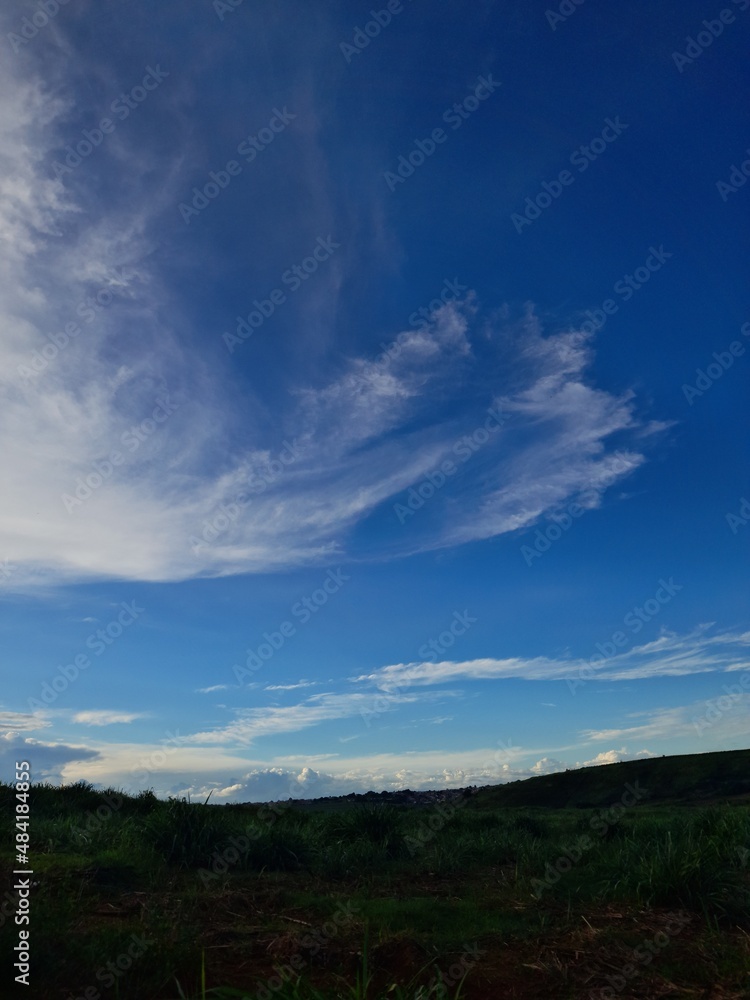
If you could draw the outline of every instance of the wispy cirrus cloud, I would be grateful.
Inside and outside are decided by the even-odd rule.
[[[327,692],[312,696],[303,702],[288,706],[267,706],[249,709],[234,709],[235,720],[215,729],[193,734],[185,738],[186,744],[227,745],[248,745],[265,736],[295,732],[333,720],[354,717],[371,708],[372,695],[355,692],[339,693]],[[411,694],[398,697],[391,707],[423,700],[419,695]]]
[[[105,710],[88,710],[74,713],[72,722],[84,725],[101,727],[105,726],[121,724],[127,724],[147,717],[146,713],[109,711]]]
[[[475,427],[493,405],[509,416],[500,433],[446,485],[417,523],[379,522],[379,549],[392,557],[501,535],[530,525],[605,480],[615,484],[644,464],[643,438],[658,427],[642,423],[632,393],[614,394],[589,382],[593,352],[590,337],[574,330],[545,336],[531,308],[519,323],[498,314],[483,320],[473,294],[437,308],[423,329],[403,331],[386,364],[355,352],[306,381],[296,374],[273,430],[269,430],[257,400],[237,407],[233,376],[223,364],[197,353],[180,327],[189,323],[156,255],[157,223],[184,181],[178,160],[156,181],[150,157],[136,155],[119,130],[96,156],[109,166],[108,193],[83,183],[77,173],[54,179],[49,166],[70,133],[75,91],[62,60],[52,63],[43,87],[29,62],[16,83],[0,88],[0,131],[3,165],[0,235],[12,249],[0,270],[0,291],[3,296],[0,446],[8,457],[4,467],[5,502],[0,522],[0,548],[17,568],[12,583],[18,587],[101,578],[162,581],[270,570],[327,561],[347,550],[355,528],[383,512],[450,455],[458,438]],[[243,506],[218,535],[206,539],[202,527],[255,480],[263,478],[286,437],[299,442],[300,458]],[[163,84],[140,114],[165,117],[175,99]],[[315,175],[326,175],[314,132],[301,129],[298,141],[315,149]],[[85,302],[103,293],[108,304],[88,323]],[[612,476],[614,437],[631,439],[628,448],[620,440],[618,473]]]
[[[583,658],[558,659],[546,657],[481,658],[468,661],[419,662],[389,665],[351,679],[357,682],[369,682],[384,692],[462,681],[515,678],[530,680],[565,680],[586,671],[585,677],[602,681],[622,681],[665,676],[678,676],[716,671],[734,671],[750,667],[750,632],[724,632],[712,634],[710,625],[703,625],[689,633],[681,635],[665,631],[656,639],[604,659],[595,649],[592,656],[596,658],[594,664]]]
[[[696,752],[716,748],[710,745],[712,741],[739,742],[742,746],[747,740],[747,718],[750,705],[750,693],[743,691],[728,697],[723,689],[718,689],[714,698],[695,702],[688,705],[656,708],[628,714],[627,718],[634,720],[632,724],[604,729],[583,729],[579,735],[588,742],[596,743],[620,740],[670,740],[702,737],[706,734],[705,745],[698,744]],[[724,704],[723,708],[717,707],[720,699]]]
[[[267,685],[263,689],[267,691],[284,691],[295,690],[314,686],[318,686],[321,682],[303,680],[296,683],[289,684]]]

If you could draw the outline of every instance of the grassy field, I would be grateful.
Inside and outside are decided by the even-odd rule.
[[[436,805],[400,808],[375,802],[233,806],[158,800],[150,792],[133,797],[80,784],[31,788],[30,855],[34,876],[30,915],[32,985],[1,994],[49,1000],[131,998],[366,998],[520,998],[700,997],[721,1000],[750,996],[750,811],[746,778],[750,754],[744,751],[608,765],[479,790]],[[8,900],[13,898],[13,788],[2,784],[0,948],[9,980],[18,932]]]

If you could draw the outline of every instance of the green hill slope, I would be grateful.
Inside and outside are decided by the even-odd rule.
[[[488,786],[478,789],[472,803],[475,808],[495,808],[499,806],[597,807],[608,805],[618,801],[627,783],[639,782],[641,787],[648,789],[647,803],[700,804],[750,797],[750,749],[644,759],[589,767],[527,779],[497,786]]]

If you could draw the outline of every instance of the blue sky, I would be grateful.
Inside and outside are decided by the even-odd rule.
[[[0,716],[3,771],[28,758],[36,777],[237,801],[500,782],[587,763],[746,746],[750,683],[746,572],[750,518],[746,387],[750,334],[747,276],[750,123],[742,85],[750,2],[666,4],[627,12],[616,4],[466,3],[208,2],[13,3],[3,8],[0,119],[3,352],[0,428],[4,481],[0,536],[4,678]]]

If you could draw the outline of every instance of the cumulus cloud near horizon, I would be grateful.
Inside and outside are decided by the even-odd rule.
[[[228,769],[223,779],[218,776],[218,768],[204,768],[196,773],[194,750],[190,750],[184,758],[176,750],[167,765],[154,772],[148,783],[162,797],[174,795],[203,801],[210,793],[212,800],[231,802],[252,801],[279,801],[291,798],[315,798],[373,791],[427,791],[507,783],[578,768],[657,756],[646,749],[631,753],[625,747],[602,752],[590,761],[575,761],[544,757],[531,764],[522,764],[521,759],[529,754],[518,747],[509,752],[495,748],[477,749],[448,755],[438,750],[399,754],[385,753],[359,758],[338,759],[331,753],[309,758],[278,758],[275,762],[254,764],[249,767]],[[71,763],[65,766],[65,780],[90,779],[104,786],[118,786],[117,772],[121,755],[109,759],[83,765]],[[451,756],[451,765],[445,766],[446,756]],[[137,790],[132,784],[127,790]]]

